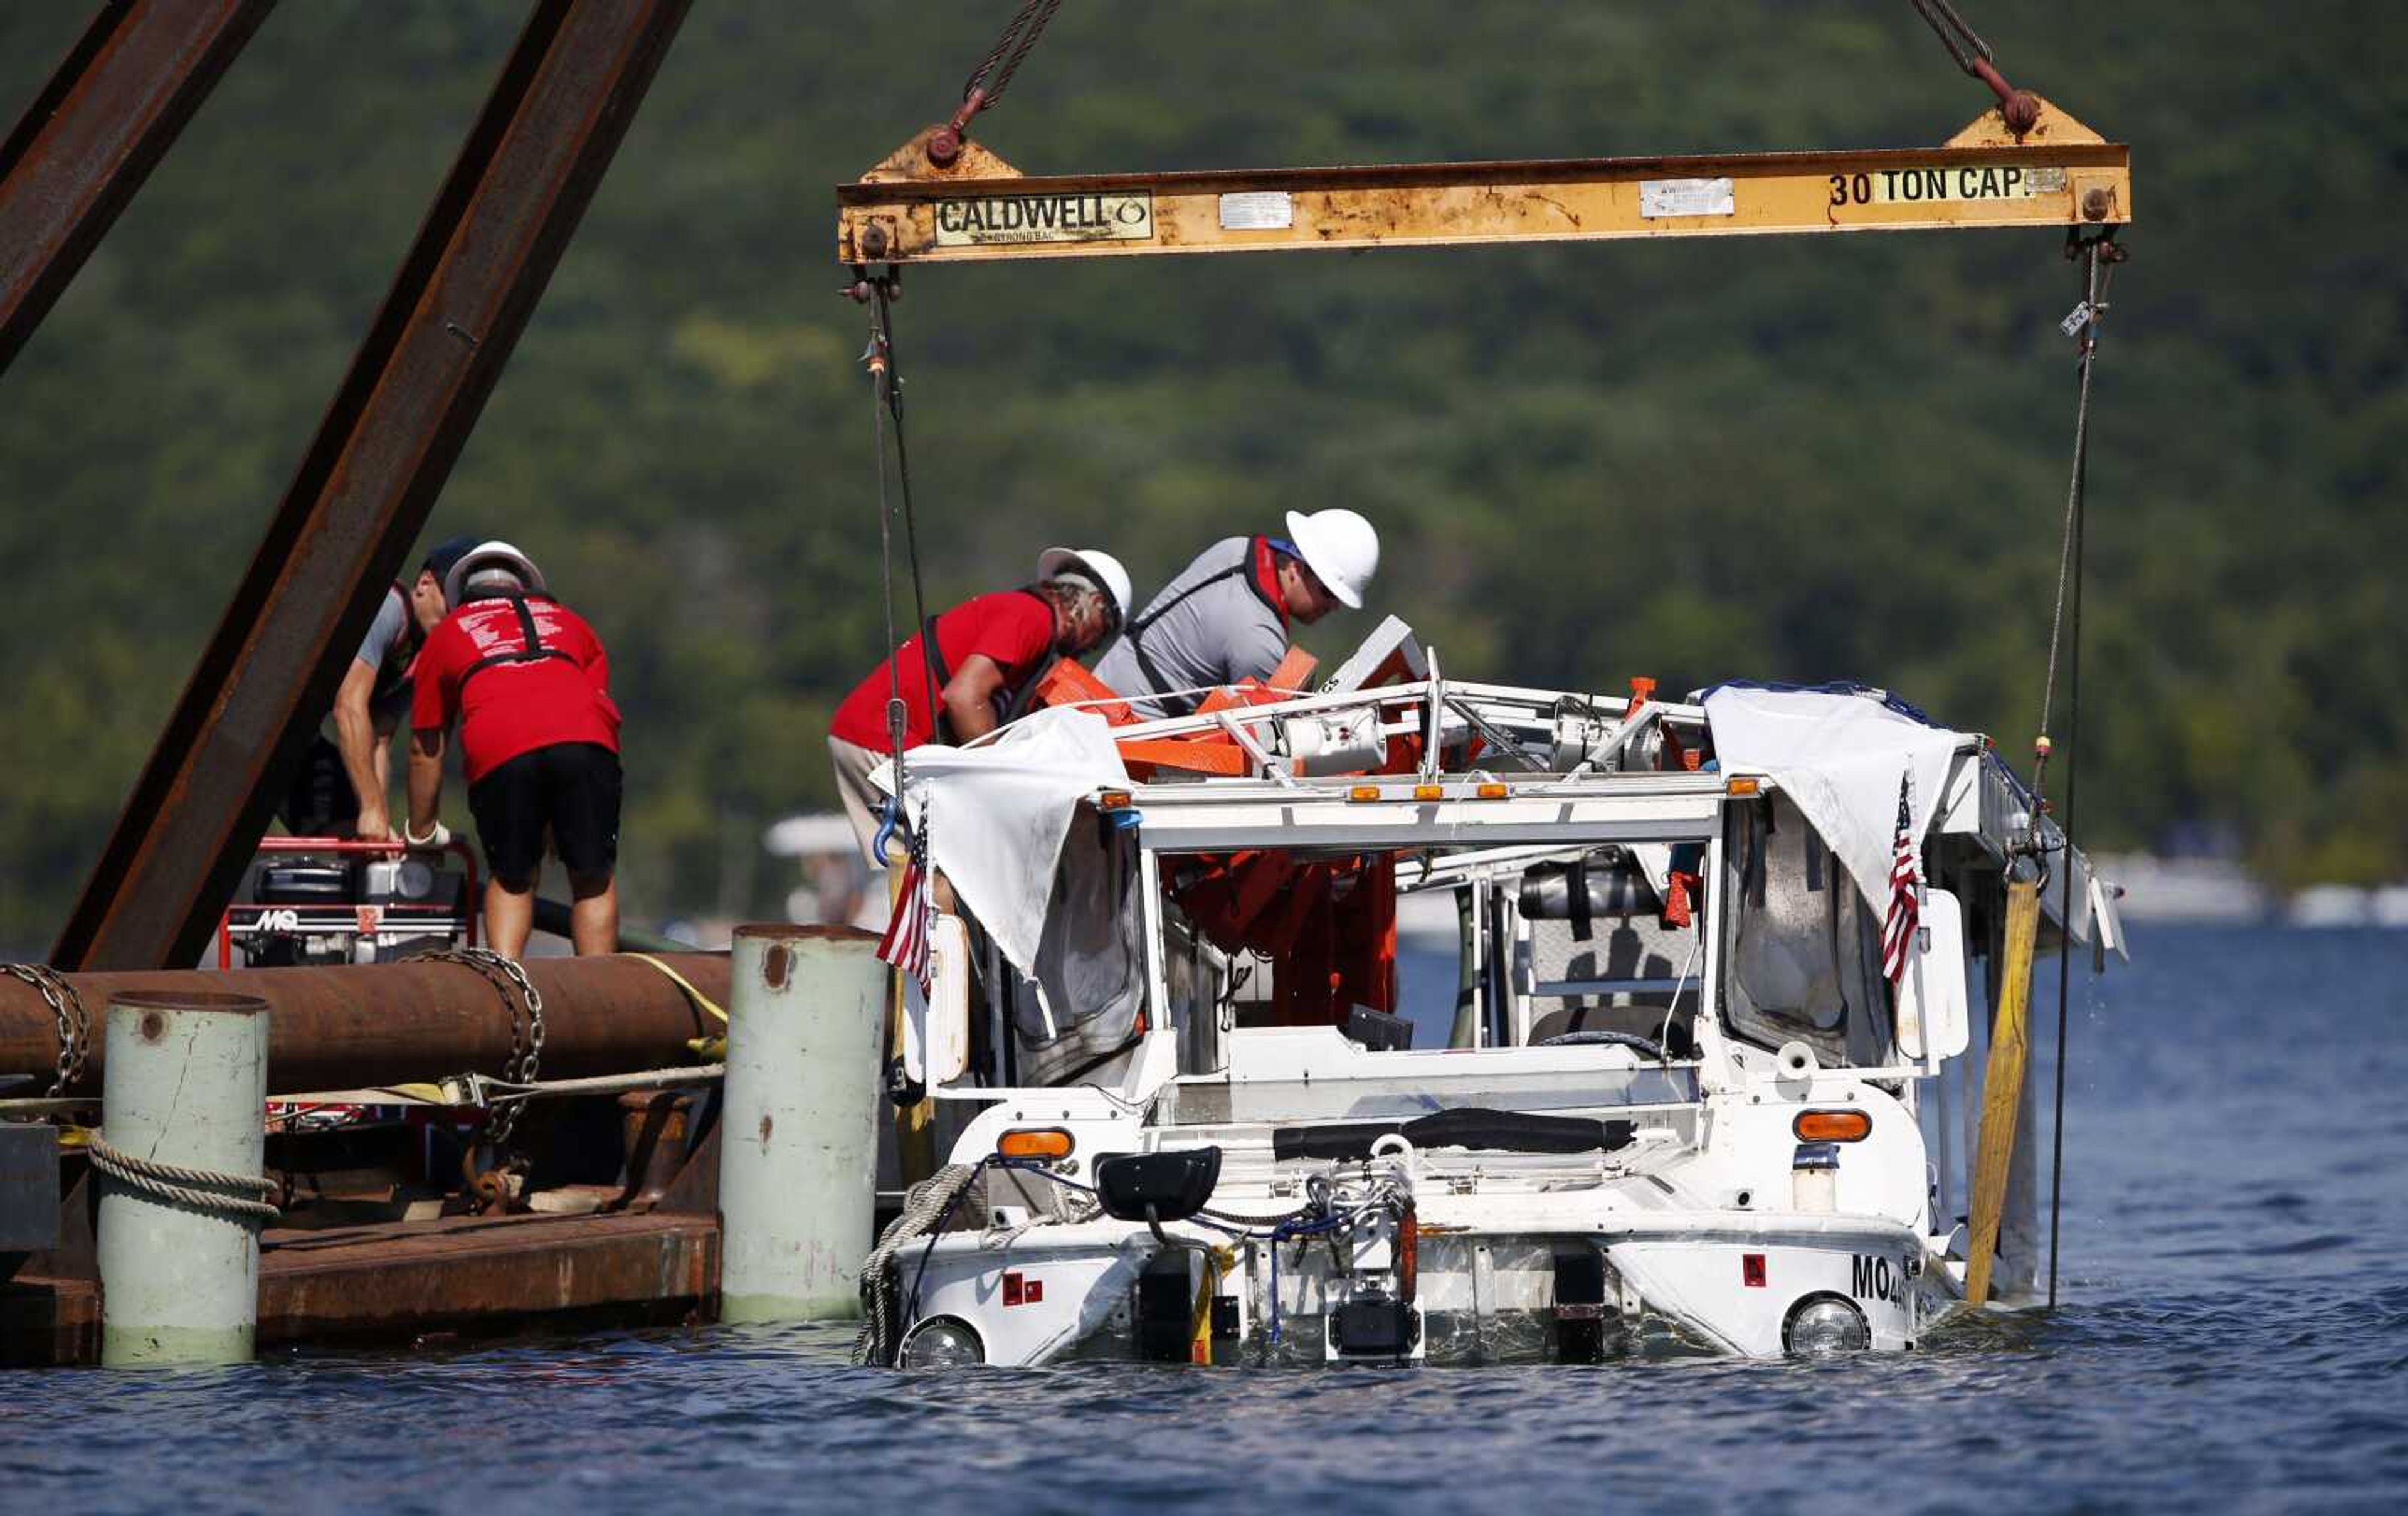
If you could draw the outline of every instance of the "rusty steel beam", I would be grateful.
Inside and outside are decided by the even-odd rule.
[[[453,961],[317,967],[79,974],[65,976],[80,999],[89,1030],[89,1058],[68,1092],[89,1094],[101,1089],[106,1009],[116,993],[217,991],[257,996],[270,1006],[269,1076],[272,1092],[286,1094],[430,1081],[467,1072],[500,1076],[512,1056],[514,1035],[524,1036],[523,1009],[479,971]],[[676,1066],[695,1061],[688,1039],[720,1035],[725,1028],[652,965],[632,958],[533,959],[523,965],[545,1004],[545,1033],[539,1073],[546,1077],[575,1077]],[[34,1074],[47,1086],[58,1066],[58,1018],[38,991],[14,977],[0,976],[0,1074]],[[684,954],[661,958],[716,1004],[724,1005],[729,990],[728,959],[723,954]]]
[[[273,810],[276,793],[317,727],[383,592],[414,541],[688,8],[691,0],[539,0],[211,640],[197,664],[51,955],[59,968],[155,968],[194,962]]]
[[[4,371],[271,9],[276,0],[108,0],[0,147],[0,373]]]

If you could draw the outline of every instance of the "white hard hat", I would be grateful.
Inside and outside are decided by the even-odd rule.
[[[1098,583],[1111,600],[1116,617],[1125,622],[1132,610],[1132,581],[1126,570],[1116,557],[1100,550],[1056,547],[1046,550],[1038,562],[1039,578],[1050,578],[1066,571],[1082,573]]]
[[[1351,609],[1361,609],[1368,587],[1376,571],[1380,554],[1377,534],[1369,522],[1358,513],[1343,508],[1329,508],[1306,515],[1290,510],[1285,516],[1290,535],[1305,562],[1340,602]]]
[[[447,604],[456,610],[461,605],[464,587],[481,572],[503,568],[517,576],[529,593],[547,594],[547,584],[540,570],[526,555],[507,541],[487,540],[459,556],[444,577],[443,589]]]

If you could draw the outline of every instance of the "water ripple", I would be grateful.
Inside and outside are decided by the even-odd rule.
[[[2408,977],[2408,934],[2353,934],[2354,947],[2303,932],[2157,932],[2140,941],[2134,967],[2100,991],[2113,1013],[2082,1022],[2071,1087],[2063,1308],[1952,1322],[1905,1358],[1805,1364],[1688,1360],[1580,1368],[1242,1374],[1089,1365],[921,1376],[849,1368],[850,1328],[717,1328],[383,1353],[288,1352],[236,1370],[18,1373],[0,1398],[0,1481],[12,1509],[195,1513],[342,1505],[399,1513],[622,1512],[902,1509],[910,1515],[1318,1509],[1356,1513],[1622,1508],[1716,1511],[1968,1512],[2208,1508],[2394,1510],[2408,1481],[2408,1216],[2395,1156],[2408,1018],[2361,1014]],[[2270,1060],[2259,1006],[2280,1003],[2289,1047],[2351,1047],[2350,1059]],[[2247,1063],[2252,1107],[2300,1119],[2229,1122],[2230,1071]]]

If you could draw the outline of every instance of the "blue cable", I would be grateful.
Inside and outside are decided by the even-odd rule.
[[[1306,1238],[1328,1234],[1345,1224],[1345,1219],[1334,1215],[1314,1221],[1299,1224],[1293,1221],[1283,1221],[1274,1228],[1269,1239],[1270,1265],[1268,1289],[1269,1319],[1268,1342],[1275,1347],[1282,1339],[1282,1313],[1278,1288],[1280,1242],[1292,1238]]]

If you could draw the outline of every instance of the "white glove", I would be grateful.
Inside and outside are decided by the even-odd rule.
[[[427,835],[422,837],[416,833],[407,819],[403,825],[403,838],[407,845],[415,848],[439,850],[449,846],[452,839],[447,827],[437,818]]]

